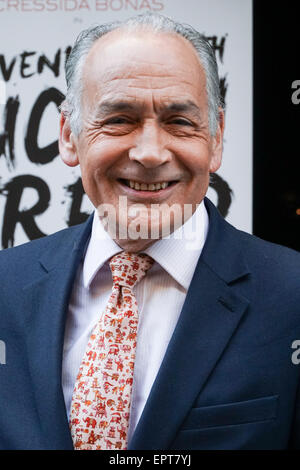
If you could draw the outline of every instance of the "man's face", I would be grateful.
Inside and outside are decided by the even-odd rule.
[[[82,118],[82,133],[77,137],[71,132],[68,119],[61,117],[60,152],[65,163],[72,166],[80,164],[84,189],[95,207],[105,203],[119,208],[120,196],[126,196],[128,211],[134,204],[142,204],[147,208],[145,212],[136,213],[140,223],[150,225],[154,221],[150,211],[151,204],[157,204],[161,207],[176,205],[183,210],[184,204],[191,204],[194,211],[205,195],[209,184],[209,173],[216,171],[220,166],[222,149],[223,119],[222,113],[216,137],[211,137],[209,130],[205,73],[192,46],[180,36],[142,32],[131,34],[113,31],[97,41],[89,52],[83,69]],[[125,249],[140,251],[154,240],[120,240],[115,240]],[[135,217],[127,213],[117,214],[117,226],[122,225]],[[164,216],[155,222],[163,229]]]

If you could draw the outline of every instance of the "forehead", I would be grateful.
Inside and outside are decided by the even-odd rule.
[[[85,100],[96,102],[116,98],[116,93],[120,99],[130,99],[135,100],[149,97],[172,101],[172,97],[188,100],[206,99],[206,82],[205,73],[194,48],[185,38],[173,33],[155,33],[151,31],[145,31],[129,32],[117,30],[107,34],[95,42],[88,54],[83,69],[83,91]]]

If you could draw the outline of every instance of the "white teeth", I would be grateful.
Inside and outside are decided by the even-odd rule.
[[[144,183],[138,183],[134,181],[130,180],[127,180],[127,183],[129,183],[130,188],[137,190],[150,191],[154,191],[162,189],[165,189],[169,184],[168,182],[156,183],[152,183],[148,184]]]

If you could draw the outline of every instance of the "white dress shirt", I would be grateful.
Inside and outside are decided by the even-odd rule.
[[[145,277],[134,287],[139,313],[139,320],[137,334],[137,343],[128,438],[130,439],[138,422],[164,356],[184,303],[189,286],[206,238],[209,223],[206,209],[203,200],[193,215],[187,222],[168,237],[159,240],[143,251],[153,258],[155,262]],[[112,277],[108,262],[111,257],[123,250],[110,237],[104,229],[95,210],[91,235],[83,260],[78,270],[69,305],[65,333],[62,372],[62,383],[67,413],[69,418],[72,395],[77,374],[92,330],[106,306],[112,287]]]

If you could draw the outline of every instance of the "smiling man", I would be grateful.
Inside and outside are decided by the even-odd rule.
[[[142,204],[146,210],[135,211],[140,223],[147,225],[151,235],[151,205],[158,204],[158,208],[173,207],[178,211],[184,212],[184,204],[190,205],[193,213],[205,196],[209,182],[209,174],[215,172],[221,164],[222,140],[224,125],[224,114],[222,108],[218,108],[214,133],[211,134],[205,72],[194,47],[189,41],[181,36],[158,31],[154,33],[151,27],[140,28],[131,32],[125,27],[108,33],[95,42],[88,53],[81,71],[82,90],[80,108],[80,132],[72,132],[71,119],[67,119],[71,98],[64,103],[61,126],[60,152],[65,163],[72,166],[80,164],[84,188],[95,207],[108,203],[119,209],[120,196],[126,197],[128,213],[117,212],[117,243],[125,249],[136,251],[143,249],[154,241],[150,238],[126,239],[119,240],[118,233],[125,230],[119,224],[128,225],[131,205]],[[164,221],[169,222],[161,211],[161,216],[152,220],[152,225],[159,223],[158,233],[165,233]],[[212,53],[206,44],[207,54]]]
[[[62,106],[59,147],[62,159],[69,166],[80,165],[84,188],[96,210],[85,223],[1,253],[0,273],[1,339],[5,344],[6,362],[1,367],[0,408],[1,424],[0,447],[4,449],[76,449],[80,450],[131,449],[266,449],[300,448],[299,368],[292,359],[295,345],[300,338],[300,254],[237,230],[226,222],[206,196],[210,177],[221,165],[224,120],[216,62],[211,47],[196,30],[156,14],[146,14],[116,23],[92,27],[79,35],[66,64],[67,94]]]

